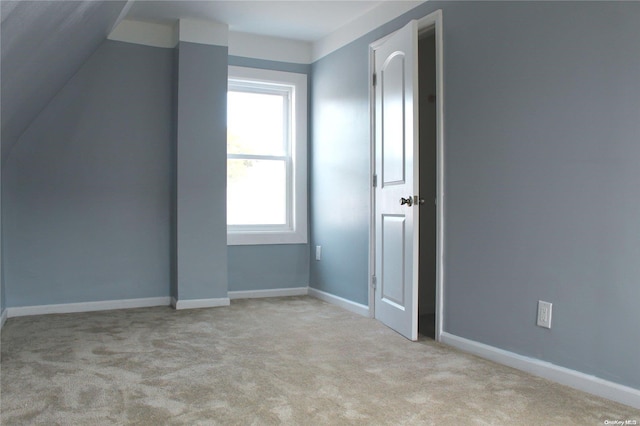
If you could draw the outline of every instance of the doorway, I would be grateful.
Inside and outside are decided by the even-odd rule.
[[[420,197],[426,201],[419,207],[419,248],[418,283],[418,334],[435,340],[436,292],[436,143],[437,138],[436,125],[436,57],[435,30],[431,29],[418,37],[419,99],[419,179]]]
[[[370,55],[373,80],[371,95],[372,139],[371,147],[373,188],[371,193],[370,268],[372,280],[369,295],[370,315],[411,340],[418,340],[418,335],[439,340],[442,332],[443,303],[444,203],[444,167],[442,53],[442,11],[437,11],[417,21],[412,21],[400,30],[371,44]]]

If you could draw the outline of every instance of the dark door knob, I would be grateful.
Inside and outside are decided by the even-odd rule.
[[[400,199],[400,203],[401,205],[405,205],[405,204],[410,207],[413,205],[413,197],[409,196],[408,198],[402,198]]]

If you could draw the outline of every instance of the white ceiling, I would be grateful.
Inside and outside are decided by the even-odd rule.
[[[301,0],[279,1],[247,1],[243,0],[227,1],[216,0],[212,1],[160,1],[136,0],[131,7],[126,18],[132,20],[161,23],[171,23],[180,18],[207,20],[229,25],[230,31],[258,34],[312,42],[322,39],[351,22],[386,3],[417,5],[425,0],[409,1],[386,0],[380,1],[352,0],[348,1],[319,1]]]

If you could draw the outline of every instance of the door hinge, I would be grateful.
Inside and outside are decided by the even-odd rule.
[[[374,289],[376,289],[377,285],[377,278],[374,274],[371,278],[371,287]]]
[[[377,187],[377,174],[374,174],[373,177],[373,183],[372,181],[373,187]]]
[[[375,87],[377,83],[377,74],[375,73],[373,73],[372,80],[372,85]]]

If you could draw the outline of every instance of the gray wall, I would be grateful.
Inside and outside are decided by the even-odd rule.
[[[229,291],[260,290],[280,288],[307,287],[309,282],[309,257],[308,244],[284,244],[286,245],[228,246],[228,259]],[[230,65],[292,72],[310,75],[311,71],[311,65],[262,60],[233,56],[229,56],[228,61]]]
[[[448,42],[446,99],[447,107],[447,273],[446,330],[453,333],[640,388],[640,311],[636,303],[640,298],[640,221],[639,181],[640,87],[637,83],[640,72],[640,3],[535,4],[467,5],[466,14],[456,14],[447,20],[447,33],[454,33]],[[554,303],[553,328],[547,331],[534,325],[538,299]],[[484,16],[492,25],[481,24]],[[463,48],[466,54],[454,54]]]
[[[318,289],[363,304],[368,304],[368,293],[369,187],[369,115],[367,70],[368,66],[368,43],[357,41],[313,63],[311,88],[312,142],[310,151],[310,232],[311,236],[310,253],[310,286]],[[322,261],[315,261],[315,245],[322,245]]]
[[[8,299],[2,295],[1,305],[18,306],[172,295],[177,299],[226,297],[228,269],[229,290],[251,290],[307,286],[308,282],[308,244],[230,247],[227,261],[226,230],[226,153],[225,148],[226,48],[188,43],[172,50],[106,41],[34,122],[7,161],[5,189],[7,223],[4,242],[8,245]],[[230,64],[310,74],[310,66],[230,56]],[[91,243],[84,244],[82,228],[93,227]],[[178,161],[182,161],[181,192],[178,188]],[[203,96],[203,79],[207,80],[211,96]],[[179,228],[178,211],[184,223]],[[183,140],[177,140],[180,126]],[[182,274],[178,281],[179,261]],[[122,251],[117,244],[129,247]],[[209,137],[217,131],[217,139]]]
[[[171,182],[170,195],[170,247],[171,253],[170,276],[170,295],[173,299],[178,300],[178,277],[177,272],[178,264],[177,260],[178,240],[178,230],[177,213],[178,209],[177,200],[177,151],[178,109],[177,104],[179,85],[178,71],[179,63],[179,45],[172,49],[173,66],[172,67],[172,99],[173,101],[171,106],[172,122],[171,166],[170,169]]]
[[[177,295],[179,300],[189,299],[226,298],[228,286],[226,233],[226,135],[227,47],[206,45],[197,43],[179,42],[178,50],[177,146],[176,151],[176,203]]]
[[[171,51],[106,40],[39,115],[20,139],[2,170],[4,251],[7,307],[161,296],[167,296],[169,291],[169,209],[171,126]]]
[[[238,66],[263,69],[297,73],[311,75],[311,64],[302,64],[267,60],[243,57],[230,55],[228,58],[228,64],[231,66]]]
[[[96,49],[113,26],[126,2],[122,1],[76,1],[70,2],[2,1],[0,5],[1,17],[1,56],[0,61],[1,77],[1,159],[3,163],[22,133],[42,109]],[[0,312],[4,311],[6,305],[4,272],[0,269]],[[83,37],[76,37],[77,33],[82,33]]]
[[[4,255],[2,239],[2,200],[2,195],[1,197],[2,189],[2,161],[0,161],[0,316],[4,313],[6,306],[5,290],[4,269]],[[0,73],[0,80],[1,78],[1,71]],[[1,116],[1,110],[0,113]]]
[[[427,3],[313,64],[312,245],[323,244],[323,261],[311,263],[311,286],[366,304],[367,280],[368,193],[369,155],[367,63],[367,44],[403,25],[410,18],[418,18],[441,7],[444,21],[446,181],[445,331],[454,334],[640,389],[640,332],[639,287],[640,265],[640,199],[637,195],[640,122],[640,31],[640,3],[623,2],[459,2]],[[535,327],[536,302],[540,299],[554,303],[552,330]]]
[[[279,245],[237,246],[228,246],[229,291],[260,290],[284,288],[307,287],[309,279],[309,260],[307,244],[281,244]]]

